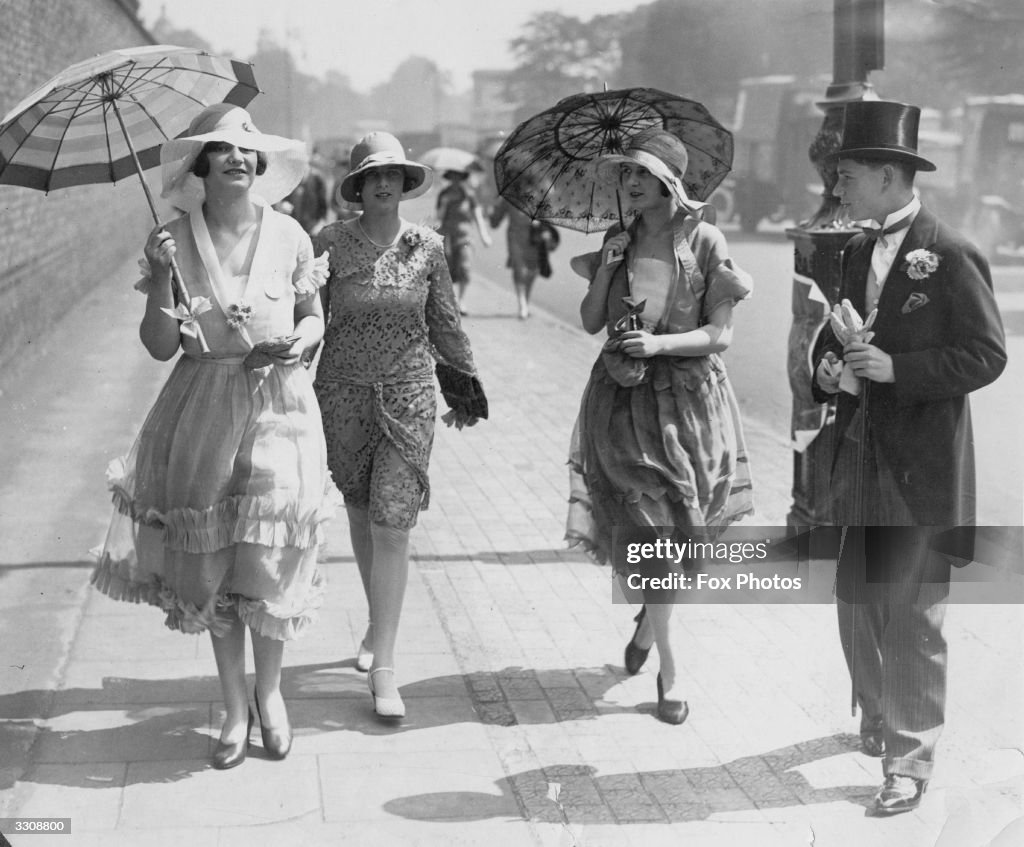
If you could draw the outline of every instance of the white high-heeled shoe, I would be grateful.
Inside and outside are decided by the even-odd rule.
[[[368,687],[373,699],[374,711],[379,717],[390,718],[403,718],[405,714],[405,706],[401,697],[386,698],[378,697],[375,691],[373,683],[373,675],[379,672],[386,671],[394,672],[394,668],[381,667],[370,671],[367,678]]]

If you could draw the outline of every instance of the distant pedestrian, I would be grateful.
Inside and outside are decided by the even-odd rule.
[[[316,168],[311,167],[296,188],[278,204],[278,209],[290,215],[297,220],[307,234],[313,235],[326,221],[329,210],[326,180]]]
[[[731,262],[722,232],[695,216],[699,207],[687,198],[681,179],[689,159],[684,144],[671,133],[658,129],[634,135],[621,155],[604,156],[598,163],[598,174],[618,185],[638,216],[628,227],[612,226],[600,251],[573,259],[573,268],[591,282],[580,308],[583,327],[592,334],[606,328],[610,337],[592,370],[583,395],[570,458],[572,486],[566,539],[589,549],[602,563],[611,560],[619,577],[626,577],[636,569],[614,553],[613,544],[616,531],[671,527],[690,537],[714,536],[726,526],[753,511],[750,474],[737,404],[720,355],[729,346],[733,333],[733,306],[751,295],[751,278]],[[624,653],[627,672],[637,674],[655,642],[659,652],[658,716],[667,723],[681,724],[690,710],[681,696],[686,687],[673,647],[672,611],[678,592],[646,590],[636,629]],[[645,576],[668,576],[671,563],[659,560]]]
[[[292,733],[280,689],[283,646],[314,622],[324,590],[317,563],[328,490],[325,441],[313,387],[299,356],[320,342],[324,325],[317,290],[326,280],[326,261],[314,259],[311,241],[294,220],[269,208],[298,183],[306,163],[302,143],[257,132],[246,110],[219,104],[200,111],[184,137],[165,142],[162,149],[164,197],[188,214],[153,230],[145,243],[146,274],[137,287],[148,297],[139,335],[151,356],[164,362],[182,351],[128,456],[110,469],[116,511],[92,583],[111,598],[155,605],[165,611],[167,627],[186,633],[210,632],[227,713],[211,763],[218,770],[243,763],[253,722],[245,678],[245,630],[251,632],[256,681],[253,694],[266,754],[280,760],[291,749]],[[188,285],[195,322],[185,313],[172,284],[172,259],[177,262]],[[196,321],[207,349],[198,341]]]
[[[448,183],[440,192],[437,199],[436,211],[438,222],[438,230],[444,239],[444,247],[451,278],[456,287],[460,313],[466,315],[465,294],[472,276],[472,234],[475,230],[481,241],[487,247],[491,246],[492,240],[487,230],[482,208],[471,184],[469,171],[447,170],[442,176]]]
[[[867,101],[848,104],[838,160],[838,181],[833,192],[851,218],[869,229],[849,240],[842,253],[841,301],[848,301],[845,317],[826,327],[816,352],[814,390],[820,401],[836,397],[835,452],[831,481],[832,520],[846,527],[836,586],[841,641],[862,715],[860,726],[862,749],[867,755],[883,757],[884,783],[875,796],[874,813],[885,815],[916,809],[931,777],[935,747],[944,725],[947,651],[942,628],[949,586],[949,560],[930,549],[940,532],[975,523],[974,455],[968,393],[995,381],[1006,365],[1004,334],[986,261],[976,247],[934,217],[918,200],[913,186],[917,170],[932,171],[936,166],[916,152],[920,109],[902,103]],[[876,312],[866,327],[857,319]]]
[[[489,219],[490,226],[497,228],[507,217],[508,221],[506,231],[507,253],[506,266],[510,268],[517,298],[518,318],[526,320],[530,314],[529,306],[534,282],[538,275],[547,278],[551,276],[550,253],[558,246],[560,239],[557,229],[545,222],[534,220],[499,196],[492,209]]]
[[[363,210],[355,219],[327,225],[317,236],[316,243],[330,254],[330,279],[322,294],[328,322],[314,386],[322,408],[330,471],[345,500],[352,544],[370,611],[370,621],[355,662],[359,670],[369,670],[368,685],[377,715],[397,719],[406,713],[395,678],[395,649],[408,572],[410,531],[429,499],[428,467],[436,417],[435,374],[451,411],[443,417],[449,425],[471,426],[487,415],[487,405],[460,319],[440,235],[428,228],[411,224],[399,217],[400,201],[419,196],[429,188],[432,172],[421,164],[406,159],[401,142],[388,132],[371,132],[352,149],[351,170],[338,188],[343,199]]]

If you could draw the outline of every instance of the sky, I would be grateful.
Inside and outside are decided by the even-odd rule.
[[[175,27],[193,30],[218,50],[247,58],[254,51],[261,28],[271,31],[278,42],[288,46],[301,70],[317,77],[334,68],[348,76],[354,88],[364,92],[386,80],[404,59],[414,54],[433,60],[441,70],[450,72],[456,90],[469,89],[473,69],[510,68],[514,62],[507,45],[532,15],[549,9],[588,20],[595,15],[632,10],[645,0],[141,0],[139,14],[144,23],[152,25],[163,11]]]

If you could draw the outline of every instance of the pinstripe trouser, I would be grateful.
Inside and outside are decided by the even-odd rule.
[[[933,764],[934,750],[943,728],[946,693],[947,651],[942,629],[949,587],[947,580],[896,579],[883,583],[864,581],[853,595],[844,590],[845,601],[837,599],[840,638],[861,709],[868,720],[881,718],[886,751],[883,767],[885,773],[930,780]],[[876,532],[906,531],[912,528],[872,528]],[[916,528],[923,538],[931,536],[925,528]]]

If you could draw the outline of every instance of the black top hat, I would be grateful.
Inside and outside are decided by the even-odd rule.
[[[907,162],[922,171],[935,171],[935,165],[917,153],[917,144],[920,109],[916,106],[890,101],[861,101],[849,102],[845,108],[844,126],[839,149],[833,157]]]

